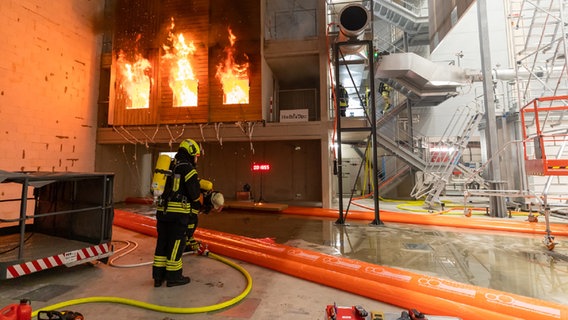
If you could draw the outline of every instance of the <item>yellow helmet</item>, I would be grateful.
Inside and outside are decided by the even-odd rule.
[[[199,146],[194,140],[190,139],[184,139],[180,144],[179,148],[183,148],[187,150],[190,156],[199,156],[200,154],[200,148]]]

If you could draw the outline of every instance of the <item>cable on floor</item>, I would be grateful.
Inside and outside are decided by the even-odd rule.
[[[150,265],[154,262],[152,261],[144,262],[135,264],[131,264],[121,265],[115,263],[115,261],[125,256],[136,249],[138,247],[138,243],[134,241],[128,240],[113,240],[113,242],[118,242],[125,243],[126,245],[118,249],[114,250],[115,255],[120,252],[124,250],[126,250],[126,252],[122,253],[119,255],[109,260],[109,265],[113,267],[122,268],[129,268],[143,266]]]
[[[247,285],[241,293],[235,297],[224,302],[212,305],[199,307],[172,307],[154,304],[127,298],[108,296],[98,296],[75,299],[66,301],[42,308],[33,312],[32,317],[36,318],[40,311],[57,310],[73,305],[89,303],[118,303],[164,313],[188,314],[203,313],[224,309],[239,302],[249,294],[252,288],[252,279],[249,273],[241,266],[227,259],[208,251],[204,255],[228,265],[241,272],[247,281]]]

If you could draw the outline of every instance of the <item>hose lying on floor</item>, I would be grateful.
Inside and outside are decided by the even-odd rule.
[[[31,317],[36,317],[40,311],[46,311],[62,309],[68,306],[89,303],[116,303],[128,305],[164,313],[190,314],[210,312],[222,309],[228,307],[237,303],[246,297],[250,292],[252,288],[252,279],[249,273],[243,268],[234,262],[208,251],[207,256],[226,264],[241,272],[247,280],[247,285],[241,294],[227,301],[212,305],[200,307],[173,307],[158,305],[126,298],[107,296],[98,296],[75,299],[66,301],[42,308],[33,312]]]

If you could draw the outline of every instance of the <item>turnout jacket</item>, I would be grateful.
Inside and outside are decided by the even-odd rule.
[[[174,160],[170,166],[170,170],[172,174],[168,176],[162,197],[161,205],[157,209],[167,215],[169,213],[194,214],[198,214],[201,207],[200,198],[200,185],[197,171],[190,156],[185,149],[180,149],[176,155]]]

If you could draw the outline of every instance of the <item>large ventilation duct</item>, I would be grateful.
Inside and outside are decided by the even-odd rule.
[[[370,11],[360,4],[348,4],[341,9],[339,13],[339,27],[340,31],[336,42],[345,42],[357,40],[362,40],[364,33],[371,21]],[[341,50],[343,54],[355,54],[363,49],[363,45],[354,45],[352,46],[342,46]]]
[[[359,4],[349,4],[342,8],[339,14],[339,24],[341,35],[351,40],[359,37],[364,31],[367,27],[370,22],[370,13],[366,8]]]

